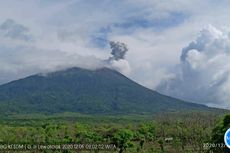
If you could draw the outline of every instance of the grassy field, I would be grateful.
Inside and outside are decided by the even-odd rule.
[[[218,113],[202,112],[180,112],[182,113],[159,114],[154,116],[144,115],[86,115],[74,113],[69,113],[49,115],[39,115],[41,114],[9,116],[0,120],[0,151],[3,152],[10,149],[10,152],[89,152],[117,152],[121,153],[125,152],[130,153],[189,153],[212,152],[213,149],[218,153],[218,147],[221,153],[224,146],[217,146],[213,148],[213,144],[220,143],[213,140],[213,136],[218,133],[213,133],[214,129],[221,125],[225,112]]]

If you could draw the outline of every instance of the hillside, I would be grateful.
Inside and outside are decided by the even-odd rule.
[[[72,68],[65,70],[51,73],[44,75],[34,75],[2,85],[0,87],[0,112],[5,115],[14,114],[43,113],[47,114],[67,112],[75,112],[89,114],[153,114],[159,112],[167,112],[193,110],[211,110],[211,109],[203,105],[185,102],[180,100],[159,94],[159,93],[146,88],[138,84],[116,71],[106,68],[95,70],[89,70],[78,68]]]

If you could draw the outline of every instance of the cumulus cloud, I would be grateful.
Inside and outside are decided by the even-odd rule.
[[[218,29],[210,25],[202,30],[200,32],[199,36],[187,46],[183,48],[180,60],[180,64],[177,66],[177,70],[174,77],[165,80],[158,86],[157,90],[165,94],[186,100],[195,102],[202,103],[212,106],[226,108],[230,108],[230,94],[229,96],[230,88],[230,63],[229,65],[230,57],[230,31],[226,29]]]
[[[132,52],[129,53],[126,59],[114,60],[109,63],[110,67],[118,70],[139,82],[150,87],[154,84],[156,84],[161,77],[165,70],[160,70],[163,63],[168,62],[172,65],[171,55],[167,55],[163,58],[158,56],[158,52],[163,52],[170,48],[176,48],[172,43],[168,43],[167,47],[160,41],[164,41],[161,36],[167,37],[167,41],[171,42],[169,35],[156,32],[162,26],[164,30],[179,25],[184,22],[187,16],[179,7],[168,9],[157,5],[158,1],[154,1],[157,4],[149,5],[148,2],[152,3],[152,0],[147,0],[143,2],[137,1],[124,0],[95,2],[94,1],[72,0],[70,2],[58,1],[43,1],[39,2],[27,0],[23,6],[17,1],[1,1],[0,10],[0,21],[4,26],[5,22],[7,26],[0,31],[0,57],[0,62],[5,75],[1,72],[1,76],[0,84],[10,80],[16,79],[25,75],[29,75],[41,70],[40,68],[47,68],[71,62],[79,64],[80,58],[72,62],[72,57],[85,57],[92,56],[99,60],[103,59],[105,60],[109,58],[108,44],[106,40],[118,40],[122,42],[126,42]],[[179,44],[173,33],[172,35],[175,40],[175,44]],[[135,41],[125,39],[127,36]],[[173,21],[177,21],[176,25],[172,25]],[[153,74],[158,77],[152,78]],[[30,40],[32,35],[32,42],[26,40]],[[86,64],[91,61],[82,62]],[[132,67],[132,72],[130,73],[130,67]],[[153,41],[157,46],[152,45]],[[143,33],[141,37],[139,33]],[[149,65],[146,69],[145,65]],[[141,75],[145,72],[145,76]],[[12,18],[9,20],[6,18]]]
[[[76,47],[75,51],[69,52],[65,50],[48,48],[49,47],[43,48],[42,45],[43,41],[39,40],[38,44],[35,42],[30,42],[34,36],[30,34],[29,28],[18,23],[11,19],[8,19],[0,25],[0,64],[1,65],[0,70],[0,83],[2,83],[17,79],[33,74],[40,73],[44,74],[50,72],[65,69],[71,67],[79,67],[93,70],[104,67],[108,67],[116,70],[124,74],[129,73],[130,69],[129,63],[125,59],[125,54],[128,50],[126,45],[124,43],[116,42],[110,42],[111,48],[111,56],[104,60],[105,58],[91,54],[79,54],[78,51],[87,51],[87,47],[77,48]],[[89,47],[88,50],[92,50],[96,53],[95,49]],[[53,44],[58,44],[58,40],[57,42]],[[109,50],[107,47],[107,53]]]
[[[35,40],[35,36],[31,34],[29,28],[11,19],[6,19],[0,26],[0,75],[0,84],[17,79],[30,75],[38,73],[44,73],[63,69],[75,66],[88,69],[96,69],[104,66],[103,60],[93,55],[80,55],[77,51],[73,52],[69,52],[65,50],[56,49],[51,47],[49,48],[46,44],[51,42],[44,41],[40,38],[38,42],[32,41]],[[54,47],[58,42],[53,41]]]
[[[92,66],[98,66],[105,65],[105,60],[107,66],[118,70],[137,82],[154,90],[163,79],[171,83],[165,83],[165,93],[170,93],[179,97],[187,97],[188,100],[194,100],[199,103],[210,103],[214,101],[218,101],[218,105],[229,97],[224,94],[228,92],[227,79],[228,65],[225,60],[228,60],[227,49],[222,47],[228,45],[227,38],[228,30],[219,30],[219,27],[229,25],[229,1],[223,1],[195,0],[191,1],[179,0],[137,0],[95,1],[73,0],[68,2],[64,1],[35,1],[27,0],[22,6],[20,1],[11,0],[11,1],[2,1],[0,7],[0,45],[0,84],[19,78],[39,72],[48,71],[74,65],[89,68]],[[108,57],[114,57],[110,53],[108,40],[118,40],[126,43],[131,51],[127,52],[126,59],[112,60],[108,63]],[[196,33],[207,24],[211,24],[218,28],[211,27],[203,30],[200,35],[196,38]],[[208,67],[213,67],[214,70],[207,71]],[[210,101],[205,98],[205,94],[211,99]],[[216,81],[210,81],[210,75]],[[225,91],[222,97],[220,92],[221,90]],[[186,46],[183,50],[181,55],[181,47]],[[176,72],[175,74],[174,68],[177,63]],[[215,54],[215,47],[219,52]],[[192,96],[192,92],[197,96]],[[211,95],[215,95],[212,100]],[[218,97],[216,93],[220,93]],[[200,73],[203,71],[207,73]]]

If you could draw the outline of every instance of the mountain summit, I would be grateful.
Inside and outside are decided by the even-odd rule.
[[[89,70],[78,68],[71,68],[66,70],[49,73],[45,75],[34,75],[2,85],[0,87],[0,110],[1,114],[13,114],[18,113],[22,114],[33,113],[50,113],[75,112],[90,114],[153,114],[159,112],[181,111],[192,110],[205,110],[210,109],[203,105],[185,102],[174,98],[168,97],[146,88],[138,84],[116,71],[107,68],[103,68],[95,70]]]

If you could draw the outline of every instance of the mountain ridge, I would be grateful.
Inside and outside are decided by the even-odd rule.
[[[199,104],[187,102],[164,95],[140,85],[117,71],[107,68],[102,68],[94,70],[90,70],[74,67],[69,69],[48,73],[44,75],[39,74],[33,75],[17,80],[1,85],[0,86],[0,111],[4,114],[15,114],[32,113],[48,113],[75,112],[89,114],[133,114],[154,114],[158,112],[171,112],[176,111],[199,110],[211,110],[212,108]]]

